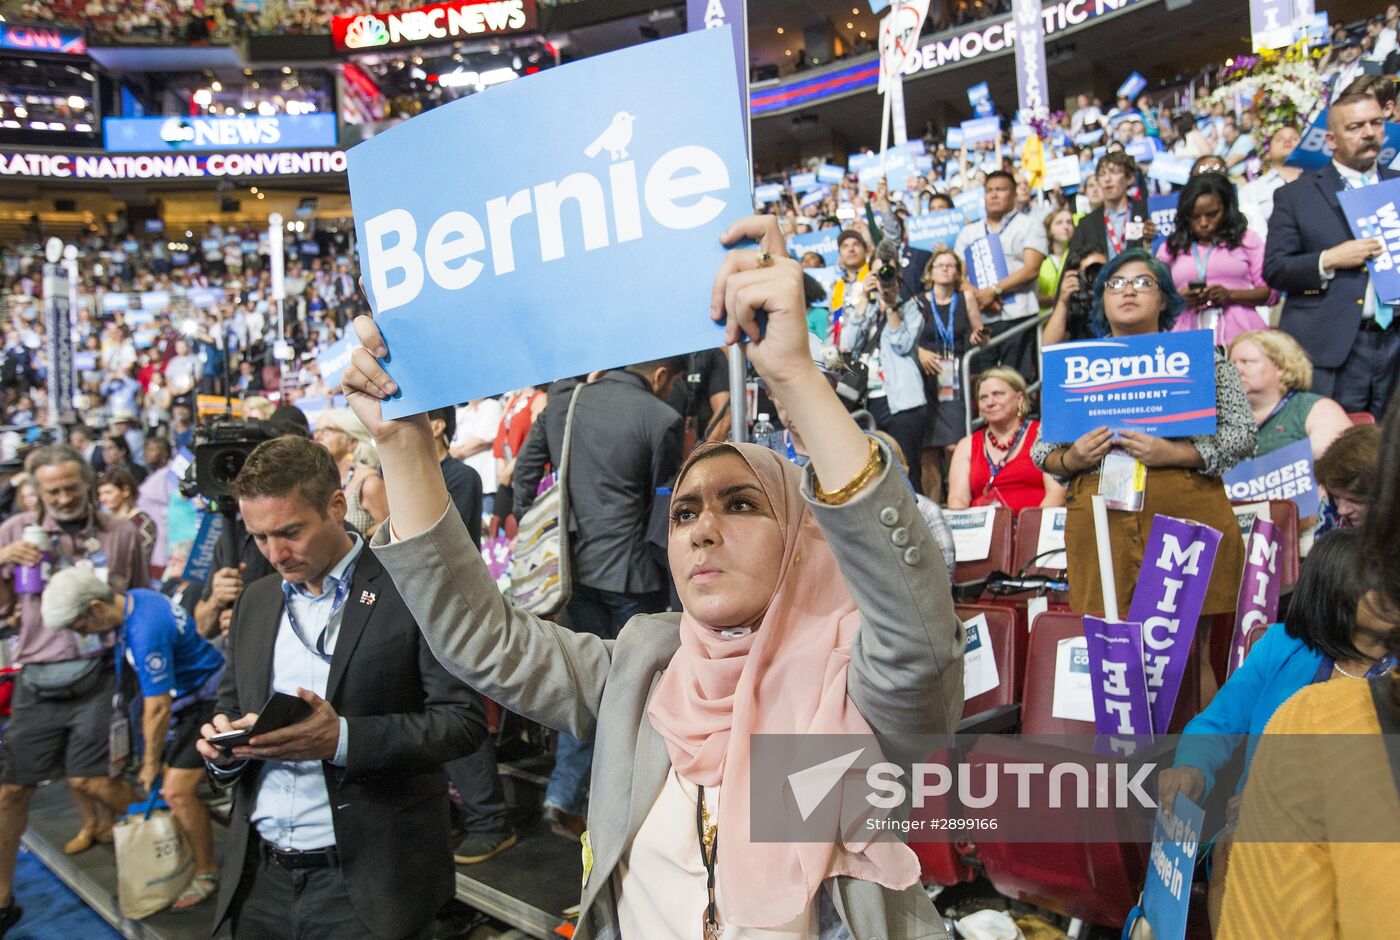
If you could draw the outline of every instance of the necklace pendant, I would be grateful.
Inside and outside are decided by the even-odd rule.
[[[707,911],[702,917],[702,936],[703,940],[720,940],[721,934],[721,927],[718,922],[710,919]]]

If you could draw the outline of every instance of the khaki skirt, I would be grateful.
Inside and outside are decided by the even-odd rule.
[[[1125,618],[1134,593],[1154,515],[1160,514],[1204,524],[1223,533],[1201,615],[1233,613],[1236,607],[1244,560],[1244,547],[1233,511],[1220,479],[1182,468],[1148,469],[1144,507],[1139,513],[1108,510],[1109,534],[1120,615]],[[1099,474],[1087,473],[1075,477],[1068,486],[1065,539],[1068,564],[1069,604],[1076,613],[1103,616],[1104,610],[1091,498],[1098,491]]]

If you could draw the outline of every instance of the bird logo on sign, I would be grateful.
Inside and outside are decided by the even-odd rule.
[[[613,118],[609,126],[583,151],[588,158],[596,157],[601,150],[606,149],[613,161],[627,159],[627,149],[632,139],[635,116],[625,111],[619,111]]]

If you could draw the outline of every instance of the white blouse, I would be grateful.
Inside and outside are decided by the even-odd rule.
[[[696,807],[698,788],[671,768],[661,791],[628,850],[623,855],[613,877],[623,940],[671,940],[700,940],[708,900],[706,871],[701,855],[696,828]],[[814,897],[805,911],[790,922],[776,928],[745,928],[727,922],[723,894],[717,883],[716,903],[722,940],[815,940],[818,936],[818,900]],[[719,794],[707,788],[704,798],[711,822],[718,818]],[[725,863],[723,830],[718,835],[717,873]]]

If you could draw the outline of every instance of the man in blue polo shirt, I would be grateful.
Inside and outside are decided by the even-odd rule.
[[[122,593],[111,590],[89,566],[74,566],[55,573],[42,598],[43,624],[50,629],[68,629],[87,634],[102,634],[121,627],[122,666],[133,667],[143,696],[142,730],[146,749],[138,778],[148,793],[160,776],[164,798],[189,841],[195,856],[195,874],[188,889],[171,905],[175,910],[193,907],[217,892],[218,878],[209,812],[196,793],[205,766],[195,747],[201,726],[212,719],[219,681],[224,665],[223,655],[199,635],[187,610],[159,592],[134,588]]]

